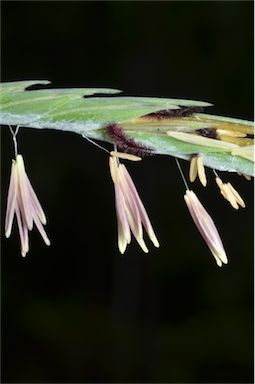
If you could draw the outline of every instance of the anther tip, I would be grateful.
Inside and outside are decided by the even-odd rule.
[[[160,245],[157,239],[153,239],[152,241],[155,247],[158,248],[160,247]]]

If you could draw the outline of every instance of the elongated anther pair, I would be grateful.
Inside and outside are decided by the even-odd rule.
[[[219,234],[214,222],[209,214],[202,205],[197,197],[193,191],[187,190],[184,198],[187,206],[194,222],[200,233],[204,239],[214,257],[216,261],[217,265],[221,267],[223,263],[227,264],[228,260]]]
[[[7,238],[10,236],[14,220],[14,216],[16,216],[19,231],[21,246],[21,255],[25,257],[29,249],[28,232],[32,230],[34,223],[40,233],[46,245],[50,245],[50,241],[43,227],[46,223],[46,218],[43,210],[26,173],[22,155],[17,154],[16,159],[12,161],[11,174],[7,200],[7,205],[5,225],[5,234]]]
[[[120,163],[119,158],[123,158],[136,161],[142,159],[136,156],[112,151],[109,160],[110,173],[114,184],[115,196],[115,203],[117,219],[118,233],[118,245],[120,253],[124,253],[128,244],[131,242],[131,233],[132,233],[140,246],[145,253],[148,253],[148,249],[143,238],[143,226],[155,247],[159,247],[159,243],[156,236],[146,211],[133,182],[124,164]]]

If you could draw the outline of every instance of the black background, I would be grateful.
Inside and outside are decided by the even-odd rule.
[[[113,190],[105,154],[75,134],[47,130],[22,129],[18,137],[19,150],[23,154],[28,174],[48,216],[47,231],[53,245],[47,249],[35,229],[30,235],[31,249],[26,259],[20,256],[16,227],[10,240],[2,240],[2,382],[253,382],[253,184],[236,175],[221,175],[236,186],[247,203],[247,208],[236,212],[221,198],[211,173],[208,169],[209,186],[205,189],[197,183],[193,187],[215,220],[221,233],[230,262],[220,270],[192,222],[183,200],[184,188],[173,159],[168,157],[149,158],[141,163],[128,165],[161,242],[159,250],[150,245],[150,254],[144,255],[134,240],[123,257],[118,255]],[[209,2],[3,2],[2,6],[2,81],[34,79],[50,79],[55,87],[110,87],[123,89],[126,95],[143,96],[160,96],[204,100],[215,104],[210,113],[253,120],[253,3],[243,1]],[[2,207],[5,205],[13,146],[7,127],[2,127]],[[188,164],[182,162],[186,174]]]

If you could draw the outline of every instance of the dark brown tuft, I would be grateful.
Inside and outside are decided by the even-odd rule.
[[[176,118],[187,117],[191,116],[196,113],[200,113],[204,110],[203,109],[202,107],[180,107],[182,108],[171,110],[173,109],[168,109],[148,114],[142,117],[151,118],[156,118],[160,120],[163,119]]]
[[[121,151],[142,157],[148,156],[152,155],[152,149],[146,147],[141,144],[136,142],[133,138],[128,137],[124,132],[122,128],[116,123],[113,123],[106,126],[106,131],[113,141]]]
[[[218,139],[218,135],[217,134],[216,129],[212,128],[203,128],[201,129],[197,129],[196,132],[198,132],[201,136],[214,139]]]

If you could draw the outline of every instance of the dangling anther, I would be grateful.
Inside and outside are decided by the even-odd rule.
[[[194,182],[198,174],[199,179],[201,183],[204,187],[207,185],[207,180],[205,172],[205,170],[203,162],[203,156],[201,155],[196,155],[191,158],[190,163],[189,177],[191,182]]]
[[[226,200],[228,200],[232,207],[237,210],[239,209],[239,206],[245,208],[245,203],[241,196],[240,195],[231,184],[232,183],[223,183],[223,182],[219,177],[216,172],[214,172],[216,175],[216,182],[219,188],[221,193]]]

